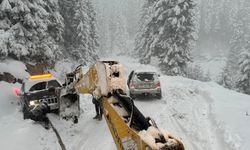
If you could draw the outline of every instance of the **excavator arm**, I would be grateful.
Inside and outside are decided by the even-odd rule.
[[[93,65],[86,71],[81,66],[77,67],[75,71],[67,75],[65,86],[61,93],[60,104],[60,114],[67,119],[67,116],[72,117],[76,117],[81,115],[74,110],[79,110],[79,94],[84,94],[89,93],[96,97],[100,100],[103,110],[103,114],[118,150],[184,150],[184,147],[182,143],[179,139],[174,137],[166,131],[162,129],[159,129],[154,121],[148,117],[146,118],[138,109],[134,104],[132,99],[125,94],[126,88],[126,84],[123,65],[115,61],[100,61]]]

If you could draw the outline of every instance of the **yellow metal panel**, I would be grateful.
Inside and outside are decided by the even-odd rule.
[[[75,90],[76,89],[78,93],[91,93],[95,90],[98,80],[97,72],[95,66],[92,66],[87,73],[83,75],[81,74],[82,76],[79,81],[75,81],[77,82],[75,86]]]
[[[135,150],[144,150],[146,149],[146,145],[144,141],[141,141],[141,140],[136,131],[129,127],[124,121],[120,115],[119,117],[119,115],[111,105],[113,105],[109,103],[107,98],[103,98],[102,101],[104,112],[104,116],[109,127],[111,133],[116,145],[118,150],[127,150],[123,147],[124,141],[124,140],[128,139],[134,141],[135,145]]]

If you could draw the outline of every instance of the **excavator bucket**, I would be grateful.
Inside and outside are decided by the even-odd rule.
[[[63,95],[60,97],[59,104],[59,113],[61,117],[62,118],[66,120],[74,119],[73,120],[74,123],[78,123],[78,119],[80,115],[80,108],[79,95],[77,94],[65,94],[67,95]]]

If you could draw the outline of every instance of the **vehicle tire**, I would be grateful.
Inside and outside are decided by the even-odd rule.
[[[159,100],[160,99],[162,98],[162,93],[157,93],[156,96]]]
[[[131,94],[130,92],[130,96],[132,99],[136,99],[136,95],[135,94]]]
[[[23,119],[29,119],[30,118],[28,114],[29,114],[28,109],[26,106],[23,106],[22,110],[23,114]]]
[[[74,116],[73,121],[74,124],[77,124],[78,122],[78,117],[76,116]]]
[[[20,106],[23,108],[21,108],[23,113],[27,110],[26,109],[24,106]]]
[[[55,114],[59,114],[59,108],[57,109],[49,111],[53,113]]]

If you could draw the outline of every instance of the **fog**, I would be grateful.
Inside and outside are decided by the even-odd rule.
[[[232,31],[233,19],[235,16],[236,12],[240,7],[240,0],[196,0],[197,4],[197,16],[199,24],[196,46],[192,51],[194,56],[206,54],[213,56],[215,56],[219,53],[223,55],[227,55],[229,48],[230,39],[231,39],[233,35]],[[145,0],[94,0],[95,7],[97,12],[97,18],[99,35],[99,39],[101,44],[100,48],[101,50],[114,49],[113,46],[106,46],[108,45],[112,45],[113,40],[109,32],[113,34],[114,24],[119,19],[124,20],[122,24],[125,28],[129,36],[129,39],[123,38],[124,42],[129,41],[130,45],[127,44],[130,49],[133,49],[133,44],[136,33],[139,27],[139,21],[141,12],[141,8]]]

